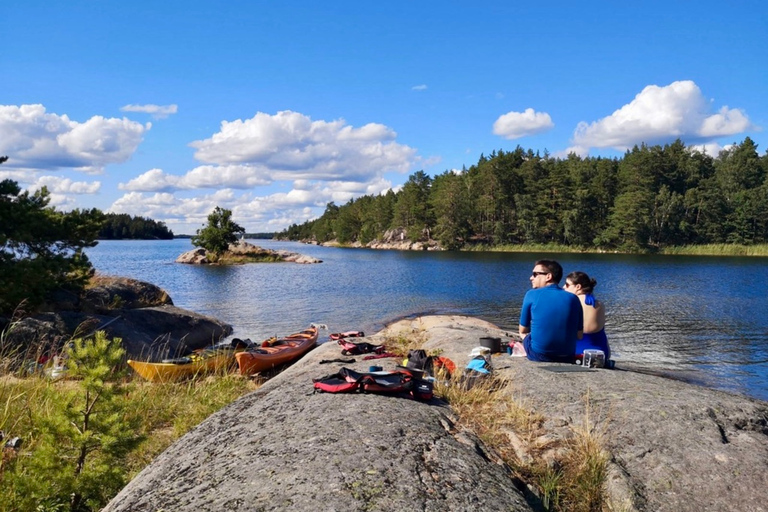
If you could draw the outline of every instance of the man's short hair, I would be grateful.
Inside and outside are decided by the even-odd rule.
[[[563,270],[561,265],[556,261],[543,259],[535,262],[535,266],[542,266],[546,268],[548,272],[552,274],[553,280],[554,283],[558,284],[562,278]]]

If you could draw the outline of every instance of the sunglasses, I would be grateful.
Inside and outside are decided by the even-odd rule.
[[[538,276],[550,274],[550,272],[540,272],[534,271],[533,270],[531,278],[532,277],[534,278]]]

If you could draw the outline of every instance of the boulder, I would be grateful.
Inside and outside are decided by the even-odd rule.
[[[23,354],[33,359],[42,354],[56,354],[71,339],[90,335],[99,330],[105,330],[108,336],[121,338],[128,358],[157,359],[184,354],[217,342],[232,333],[232,327],[213,318],[175,307],[167,293],[155,285],[132,279],[118,277],[96,276],[80,297],[67,297],[66,307],[59,307],[58,303],[47,304],[47,310],[12,322],[5,321],[2,352]]]
[[[210,263],[207,258],[207,251],[202,248],[197,248],[192,250],[185,252],[178,256],[176,260],[177,263],[192,264],[206,264]]]
[[[80,308],[85,311],[98,312],[104,312],[116,309],[132,309],[168,305],[173,305],[173,301],[167,293],[159,287],[153,284],[133,279],[121,277],[103,276],[98,274],[91,279],[82,296]]]
[[[217,412],[161,454],[114,498],[104,511],[292,510],[297,511],[338,510],[359,511],[424,510],[445,511],[542,509],[539,502],[474,434],[458,427],[449,407],[437,399],[427,402],[377,395],[312,394],[312,379],[337,371],[342,366],[364,371],[372,363],[392,370],[400,361],[389,359],[339,361],[339,346],[328,342],[258,389]],[[765,462],[768,458],[768,403],[626,368],[572,372],[573,365],[537,363],[499,353],[493,356],[494,373],[515,383],[508,399],[524,404],[545,417],[539,437],[554,446],[586,424],[601,435],[610,460],[606,493],[610,510],[640,511],[765,510],[768,494]],[[431,316],[399,321],[364,341],[384,344],[389,338],[404,335],[419,342],[428,350],[439,350],[463,369],[482,336],[509,338],[508,333],[480,319],[458,316]],[[513,449],[522,458],[532,452],[530,444],[518,438]]]

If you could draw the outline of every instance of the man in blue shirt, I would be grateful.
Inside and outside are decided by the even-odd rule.
[[[538,260],[535,265],[530,280],[533,289],[526,293],[521,311],[519,330],[528,360],[574,363],[577,339],[581,339],[583,332],[583,315],[581,303],[576,295],[566,292],[558,286],[563,274],[561,264],[552,260]]]

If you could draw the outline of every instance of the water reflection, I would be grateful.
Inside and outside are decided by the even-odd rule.
[[[98,272],[133,277],[154,283],[167,290],[178,306],[217,317],[234,325],[236,336],[256,339],[291,332],[312,322],[327,323],[332,330],[360,329],[372,333],[393,319],[425,312],[467,314],[486,319],[504,328],[516,330],[522,298],[530,286],[528,278],[534,262],[541,254],[410,252],[329,248],[285,242],[257,241],[265,247],[301,252],[325,261],[318,265],[258,264],[229,267],[190,266],[173,263],[177,255],[192,248],[188,240],[144,242],[104,241],[88,252]],[[768,266],[762,258],[665,257],[594,254],[555,255],[566,271],[582,270],[599,280],[595,293],[607,305],[606,329],[616,359],[658,368],[698,372],[712,385],[768,399],[768,318],[764,313],[768,308]]]

